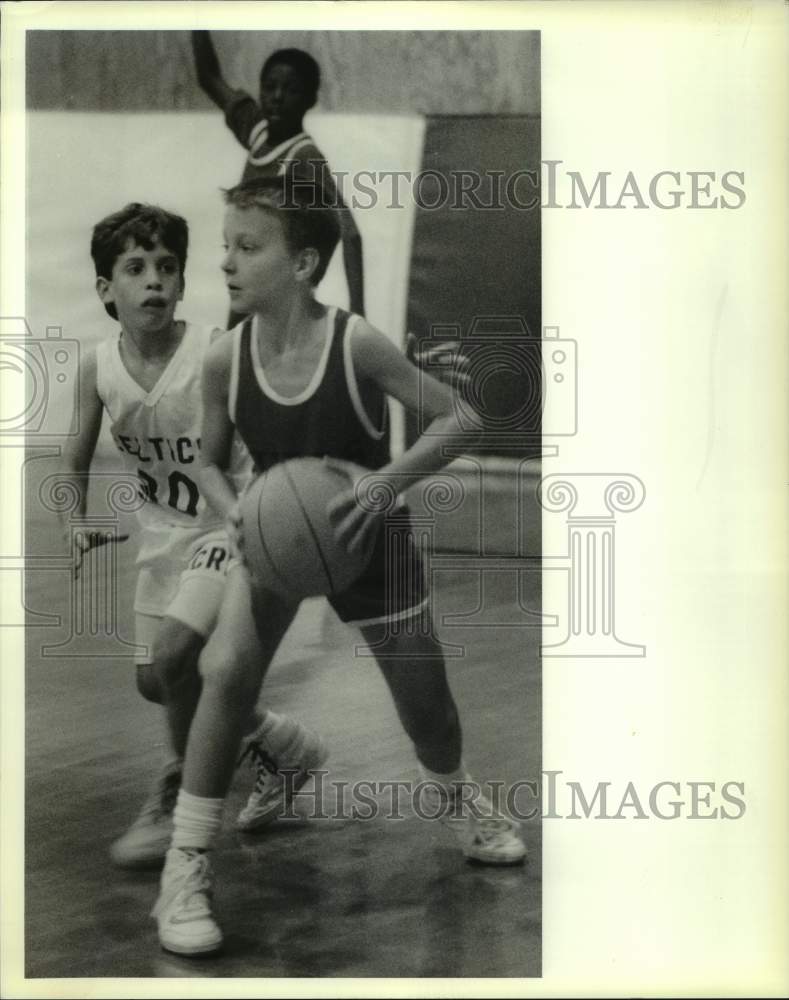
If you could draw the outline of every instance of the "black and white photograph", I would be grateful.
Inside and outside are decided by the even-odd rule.
[[[0,287],[0,604],[3,825],[0,840],[2,996],[784,996],[787,990],[787,866],[786,485],[789,480],[787,306],[787,7],[778,0],[458,3],[2,3],[2,283]]]
[[[60,382],[44,404],[25,466],[26,557],[72,556],[73,571],[30,572],[26,579],[26,973],[29,977],[188,976],[194,973],[244,977],[528,977],[540,974],[540,510],[537,498],[541,454],[540,263],[540,39],[537,31],[32,31],[26,38],[27,219],[27,324],[46,329],[39,360]]]

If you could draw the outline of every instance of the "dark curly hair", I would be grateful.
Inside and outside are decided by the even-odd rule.
[[[94,226],[90,250],[97,276],[110,280],[116,260],[127,248],[130,241],[146,250],[151,250],[157,240],[178,258],[182,278],[185,270],[188,247],[188,225],[182,217],[155,206],[139,203],[130,203],[121,210],[104,218]],[[118,319],[117,311],[113,303],[107,303],[104,308],[113,319]]]

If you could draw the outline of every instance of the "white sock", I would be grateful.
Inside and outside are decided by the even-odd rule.
[[[221,828],[224,799],[205,798],[193,795],[180,788],[174,814],[174,831],[172,841],[172,848],[191,848],[201,850],[207,850],[211,848]]]

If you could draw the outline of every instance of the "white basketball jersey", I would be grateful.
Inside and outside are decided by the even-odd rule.
[[[198,477],[202,412],[201,375],[204,360],[212,339],[212,328],[187,324],[182,341],[152,390],[148,393],[134,381],[120,358],[118,334],[97,346],[97,392],[111,420],[110,430],[116,445],[123,458],[125,471],[138,480],[141,497],[146,501],[137,513],[141,526],[152,529],[183,528],[205,531],[222,526],[222,519],[207,503],[200,491]],[[235,436],[229,473],[239,489],[245,485],[251,472],[251,463],[241,441]]]

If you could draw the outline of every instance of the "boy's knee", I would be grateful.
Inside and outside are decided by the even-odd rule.
[[[165,704],[165,690],[160,673],[155,663],[138,663],[136,669],[136,682],[139,693],[147,700],[155,704],[161,705]]]

